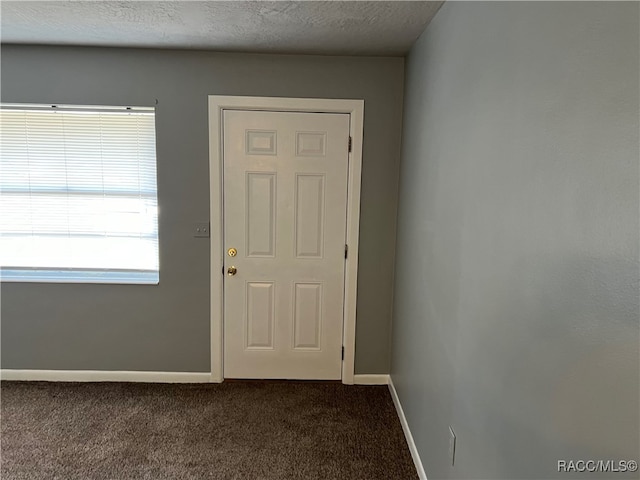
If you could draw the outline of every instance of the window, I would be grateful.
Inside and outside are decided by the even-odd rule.
[[[2,104],[0,110],[0,255],[1,277],[3,281],[118,283],[159,283],[158,226],[155,136],[155,112],[152,108],[19,105]]]

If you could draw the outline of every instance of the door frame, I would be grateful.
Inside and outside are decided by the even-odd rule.
[[[344,301],[343,312],[343,337],[342,384],[354,384],[356,315],[360,203],[364,110],[364,100],[234,96],[208,95],[209,134],[210,212],[210,262],[211,291],[210,296],[210,324],[211,382],[219,383],[224,380],[224,296],[223,267],[224,263],[223,172],[223,110],[328,113],[350,114],[351,151],[349,155],[347,196],[346,243],[349,247],[345,267]]]

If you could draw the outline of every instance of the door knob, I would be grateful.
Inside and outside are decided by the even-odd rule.
[[[227,271],[228,275],[230,276],[234,276],[237,272],[237,268],[234,266],[230,266]]]

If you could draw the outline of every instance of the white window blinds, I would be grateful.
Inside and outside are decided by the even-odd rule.
[[[36,281],[140,283],[157,283],[159,278],[157,193],[155,135],[155,113],[153,108],[20,106],[4,104],[0,109],[0,260],[2,281]]]

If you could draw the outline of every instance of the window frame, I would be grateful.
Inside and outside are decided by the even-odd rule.
[[[157,269],[132,268],[66,267],[0,266],[0,283],[57,283],[80,284],[123,284],[158,285],[160,280],[160,239],[157,171],[158,170],[156,108],[145,106],[112,106],[90,105],[61,105],[17,103],[1,102],[0,110],[35,111],[75,112],[90,113],[116,113],[149,114],[153,116],[153,132],[154,192],[151,194],[143,193],[139,186],[138,193],[130,196],[155,200],[155,235],[146,235],[149,239],[154,239],[156,243],[157,261]],[[53,188],[50,193],[63,195],[64,191]],[[85,193],[89,195],[98,195],[89,187]],[[0,176],[3,174],[2,162],[0,162]],[[105,191],[99,192],[105,197],[110,197]],[[119,195],[113,193],[111,197],[115,198]],[[141,233],[138,237],[142,239],[145,235]],[[75,234],[77,238],[85,235]],[[0,237],[7,234],[0,232]],[[0,161],[2,156],[0,145]],[[4,189],[0,188],[0,196]],[[110,238],[120,238],[113,235]]]

